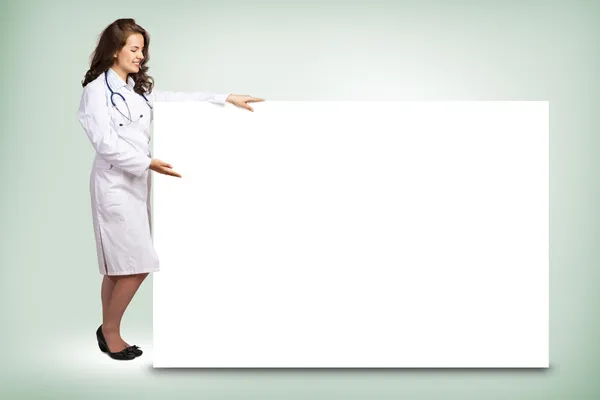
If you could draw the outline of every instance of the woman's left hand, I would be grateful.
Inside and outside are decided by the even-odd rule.
[[[244,108],[248,110],[253,112],[255,110],[247,103],[257,102],[261,102],[265,100],[263,99],[254,97],[246,95],[240,95],[232,94],[227,97],[226,101],[239,107]]]

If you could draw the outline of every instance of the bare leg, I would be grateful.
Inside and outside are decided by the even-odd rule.
[[[103,326],[104,324],[105,316],[109,315],[108,314],[108,310],[112,296],[113,291],[117,280],[114,276],[104,275],[101,287],[102,312],[103,320]],[[125,341],[125,343],[128,348],[129,344]]]
[[[102,312],[103,318],[107,315],[108,311],[109,304],[112,297],[112,293],[116,283],[116,279],[112,276],[104,275],[102,282],[101,289]]]
[[[108,310],[110,302],[112,298],[112,294],[117,280],[114,276],[104,275],[101,287],[102,310],[103,322],[104,320],[104,316],[108,315]],[[130,346],[126,341],[125,344],[128,348]]]
[[[103,316],[103,324],[102,328],[108,347],[111,352],[119,352],[129,345],[120,337],[120,327],[122,318],[126,309],[142,283],[148,274],[142,274],[119,276],[113,276],[107,279],[114,279],[116,283],[114,285],[109,303]],[[110,284],[106,284],[107,290],[108,291]]]

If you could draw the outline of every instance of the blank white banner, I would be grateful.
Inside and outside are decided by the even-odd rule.
[[[224,107],[205,102],[156,103],[153,156],[171,163],[183,179],[153,174],[153,218],[154,242],[161,261],[161,271],[154,275],[154,367],[549,367],[548,315],[549,223],[548,102],[267,102],[253,104],[255,113],[229,105]]]

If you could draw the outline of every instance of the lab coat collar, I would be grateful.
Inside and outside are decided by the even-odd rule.
[[[133,91],[135,86],[135,82],[131,76],[128,76],[127,83],[111,68],[108,69],[108,80],[112,90],[116,91],[126,86],[129,90]]]

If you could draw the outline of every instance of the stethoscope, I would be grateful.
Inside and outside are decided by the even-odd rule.
[[[115,93],[111,88],[108,82],[108,71],[105,71],[104,76],[105,74],[105,81],[108,88],[111,93],[110,99],[112,104],[117,111],[126,119],[131,123],[136,122],[143,118],[143,114],[140,114],[140,117],[135,121],[131,119],[131,112],[129,108],[123,95],[119,93]],[[128,117],[121,112],[117,106],[113,98],[115,95],[120,97],[127,108],[128,113],[130,117]],[[144,94],[140,94],[145,100],[151,111],[153,108],[149,101]],[[118,124],[121,126],[123,124]]]

